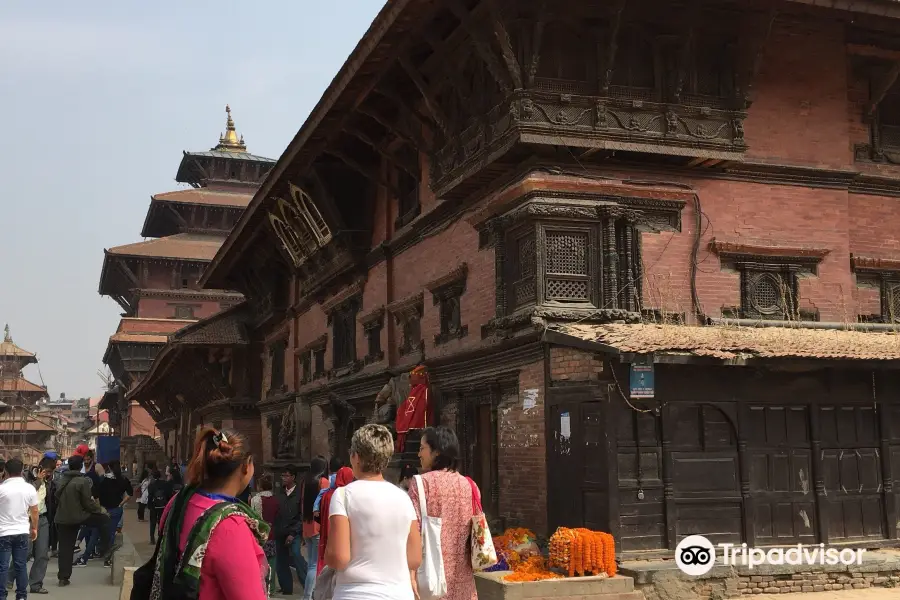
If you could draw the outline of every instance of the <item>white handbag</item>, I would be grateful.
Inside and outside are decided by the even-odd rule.
[[[416,475],[414,478],[418,493],[421,519],[421,531],[423,554],[423,559],[416,576],[420,600],[434,600],[444,597],[447,593],[447,587],[441,549],[441,538],[442,518],[428,516],[425,492],[421,476]]]

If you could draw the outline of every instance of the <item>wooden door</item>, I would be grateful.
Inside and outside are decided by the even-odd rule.
[[[827,501],[828,531],[828,542],[870,539],[884,539],[886,535],[880,443],[880,430],[874,404],[864,405],[824,405],[819,408],[822,472]]]
[[[463,456],[461,458],[463,474],[470,476],[476,483],[481,491],[483,508],[490,522],[495,522],[499,517],[499,495],[497,406],[499,399],[499,392],[489,390],[459,396],[459,422],[457,431]]]
[[[610,505],[607,439],[604,415],[604,403],[598,400],[593,390],[574,392],[570,390],[551,390],[547,411],[547,433],[548,461],[547,466],[549,523],[551,532],[560,526],[585,528],[610,532]]]
[[[748,446],[749,478],[752,509],[751,525],[755,544],[762,545],[813,543],[817,538],[815,495],[809,425],[809,407],[805,405],[748,405],[743,407],[742,422],[743,434]]]

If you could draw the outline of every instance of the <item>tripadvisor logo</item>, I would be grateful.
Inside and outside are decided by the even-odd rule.
[[[718,555],[723,566],[745,566],[750,569],[762,565],[861,565],[865,549],[838,548],[826,548],[825,544],[811,545],[798,544],[790,547],[765,549],[748,547],[746,543],[738,545],[729,543],[714,545],[705,536],[693,535],[685,538],[677,545],[675,553],[676,564],[683,573],[692,576],[700,576],[709,572],[716,563]]]

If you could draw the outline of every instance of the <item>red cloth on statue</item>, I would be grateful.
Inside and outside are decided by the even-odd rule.
[[[397,452],[402,452],[405,446],[406,434],[412,430],[420,430],[427,427],[431,409],[428,396],[428,378],[426,374],[410,374],[410,394],[397,409],[396,422],[397,444]]]

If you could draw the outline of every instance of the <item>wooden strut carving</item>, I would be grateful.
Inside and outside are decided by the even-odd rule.
[[[475,45],[476,52],[484,62],[492,76],[505,95],[511,94],[512,90],[504,75],[503,70],[497,58],[493,53],[490,46],[485,40],[478,28],[468,19],[469,13],[465,6],[461,0],[449,0],[449,7],[459,21],[466,30]]]
[[[357,111],[380,125],[390,133],[392,133],[414,148],[428,149],[429,147],[421,136],[408,131],[398,123],[393,123],[388,119],[373,109],[366,107],[360,106]]]
[[[293,457],[296,449],[296,408],[293,404],[286,408],[282,415],[280,426],[278,432],[278,444],[277,455],[280,457]]]
[[[327,149],[323,152],[341,160],[352,169],[358,172],[359,174],[373,182],[386,188],[395,194],[399,194],[399,191],[395,185],[383,177],[376,171],[362,165],[355,160],[338,150],[331,149]]]
[[[515,89],[522,89],[523,85],[522,74],[520,65],[513,49],[509,34],[503,22],[502,13],[498,4],[497,0],[486,0],[495,36],[500,46],[501,52],[512,82]]]
[[[349,135],[355,137],[369,146],[390,163],[406,172],[415,178],[419,177],[418,169],[400,157],[387,151],[383,143],[376,142],[357,128],[349,128],[344,131]]]
[[[536,75],[540,64],[543,37],[547,16],[547,0],[540,0],[538,11],[533,27],[531,60],[528,73],[528,88],[534,87]]]
[[[745,57],[746,63],[744,67],[739,70],[737,89],[740,108],[749,108],[752,103],[752,95],[756,77],[761,67],[764,52],[778,13],[777,3],[773,0],[769,0],[769,8],[764,17],[759,31],[751,35],[751,39],[747,40],[747,45]]]
[[[894,85],[900,75],[900,60],[892,64],[888,71],[884,73],[880,79],[873,85],[869,104],[866,116],[870,118],[874,116],[877,109],[887,93]]]
[[[688,70],[695,38],[696,24],[698,21],[701,5],[699,0],[691,0],[688,11],[685,16],[684,30],[678,65],[677,81],[673,96],[675,102],[680,103],[683,90]]]
[[[447,120],[418,70],[411,64],[407,58],[401,57],[399,60],[401,66],[418,90],[422,97],[426,108],[434,122],[446,138],[450,136],[447,125]]]
[[[609,90],[612,80],[616,56],[618,49],[618,41],[625,4],[625,0],[618,0],[613,12],[611,23],[609,43],[607,49],[605,69],[603,71],[603,79],[601,83],[601,88],[603,95],[608,95]]]

